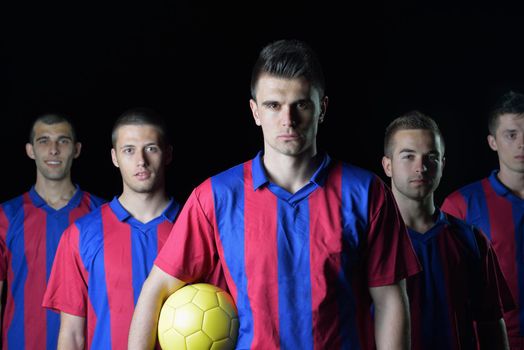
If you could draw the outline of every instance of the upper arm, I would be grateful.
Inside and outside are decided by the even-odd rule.
[[[391,302],[407,302],[407,296],[405,286],[405,281],[404,279],[394,284],[375,287],[370,287],[369,290],[374,303],[376,307],[382,307],[386,305]]]
[[[58,339],[58,349],[85,349],[85,331],[86,319],[83,317],[73,315],[67,313],[61,312],[60,323],[60,331]]]
[[[172,293],[180,288],[185,285],[185,282],[177,278],[170,275],[155,265],[153,265],[151,272],[146,280],[142,289],[143,294],[149,292],[162,297],[162,300]]]

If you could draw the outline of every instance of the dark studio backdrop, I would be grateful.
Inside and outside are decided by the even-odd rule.
[[[210,4],[182,1],[96,4],[92,3],[12,2],[0,6],[0,63],[3,89],[1,147],[3,155],[1,202],[26,191],[35,179],[34,162],[26,157],[24,148],[31,119],[40,113],[57,111],[70,114],[76,123],[83,146],[83,153],[73,166],[73,179],[84,188],[109,199],[121,191],[121,177],[110,161],[110,129],[115,118],[129,107],[152,107],[166,116],[174,146],[174,161],[169,169],[168,189],[180,201],[184,201],[192,188],[211,175],[253,157],[262,146],[261,133],[252,120],[248,103],[251,68],[260,49],[269,42],[284,38],[304,39],[316,50],[325,69],[330,102],[326,119],[319,132],[319,146],[335,157],[372,170],[384,178],[381,163],[383,130],[392,119],[409,110],[418,109],[434,118],[440,125],[447,143],[447,166],[437,197],[438,204],[451,190],[487,175],[497,164],[495,155],[486,145],[486,115],[498,96],[509,89],[524,91],[523,54],[524,15],[518,6],[499,2],[488,5],[475,3],[411,2],[367,5],[337,2],[263,2],[239,4],[216,2]]]

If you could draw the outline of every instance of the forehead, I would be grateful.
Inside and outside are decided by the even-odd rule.
[[[124,125],[120,126],[117,130],[116,137],[116,141],[117,145],[127,144],[142,143],[160,143],[162,136],[160,130],[156,127],[152,125],[146,124],[141,125]]]
[[[520,114],[511,114],[507,113],[509,114],[502,114],[498,119],[498,124],[497,131],[504,131],[510,129],[519,129],[524,130],[524,115]]]
[[[63,122],[51,124],[47,124],[39,121],[34,124],[33,129],[35,139],[40,137],[47,136],[66,136],[72,138],[73,134],[71,125],[67,122]]]
[[[415,151],[429,151],[434,150],[441,151],[442,145],[440,137],[430,130],[420,129],[409,129],[405,130],[399,130],[395,133],[393,138],[395,151],[399,152],[404,149],[409,149]]]
[[[278,77],[264,73],[259,79],[256,86],[256,90],[257,98],[271,98],[272,96],[295,95],[301,96],[302,98],[307,97],[313,98],[319,96],[318,89],[313,86],[305,77],[291,78],[293,79]]]

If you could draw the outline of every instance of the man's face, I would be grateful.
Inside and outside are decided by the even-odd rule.
[[[262,75],[257,83],[256,100],[250,100],[250,106],[256,124],[262,127],[265,149],[265,153],[275,153],[292,156],[300,155],[307,150],[311,150],[316,154],[316,137],[319,123],[322,122],[327,104],[327,98],[322,99],[318,91],[304,78],[291,79],[279,78],[269,75]]]
[[[82,144],[74,142],[72,128],[70,124],[66,122],[51,124],[46,124],[42,122],[36,122],[33,129],[34,138],[31,143],[26,144],[26,151],[29,157],[35,160],[37,171],[37,176],[47,180],[58,181],[69,179],[73,160],[79,156]]]
[[[524,174],[524,118],[522,115],[510,114],[504,114],[499,116],[497,129],[495,135],[488,135],[488,143],[493,150],[497,152],[499,160],[501,171]]]
[[[441,178],[444,165],[443,148],[440,137],[435,135],[432,131],[420,129],[400,130],[393,134],[391,158],[385,156],[383,159],[383,165],[385,173],[392,179],[392,188],[396,198],[400,197],[417,201],[421,201],[432,195],[438,186]]]
[[[120,126],[117,130],[116,146],[111,150],[112,158],[114,165],[120,169],[125,191],[129,191],[137,193],[150,193],[163,188],[165,179],[165,167],[171,160],[171,148],[166,149],[162,142],[162,136],[160,132],[155,126],[147,125],[126,125]]]

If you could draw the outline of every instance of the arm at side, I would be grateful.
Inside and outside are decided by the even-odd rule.
[[[60,330],[59,332],[57,350],[81,350],[85,348],[85,330],[86,318],[62,312],[60,314]]]
[[[405,280],[402,280],[396,284],[370,288],[370,292],[375,306],[375,336],[377,349],[410,349],[410,329],[409,306],[405,286]]]
[[[491,322],[477,322],[477,331],[481,350],[495,349],[500,350],[509,350],[509,344],[505,324],[502,318],[498,320]]]

